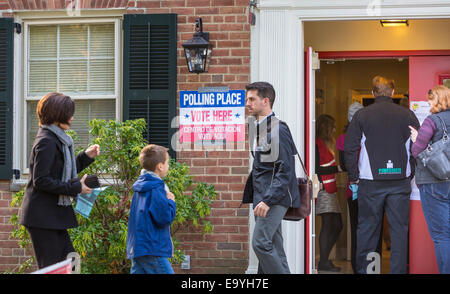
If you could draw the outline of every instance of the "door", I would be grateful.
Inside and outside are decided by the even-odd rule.
[[[410,262],[410,274],[435,274],[439,273],[434,248],[424,216],[420,200],[416,186],[413,183],[413,191],[415,190],[411,199],[410,210],[410,250],[409,254]],[[416,101],[427,101],[427,91],[442,82],[442,77],[450,75],[450,56],[411,56],[409,60],[409,78],[410,104]]]
[[[317,177],[315,174],[315,71],[320,68],[320,61],[317,53],[313,51],[312,47],[308,47],[305,58],[306,70],[306,76],[305,115],[306,137],[305,142],[306,150],[305,154],[306,160],[306,167],[308,174],[313,180],[313,197],[311,207],[311,213],[307,218],[305,224],[305,272],[309,274],[316,274],[317,272],[315,265],[315,210],[314,203],[317,196],[319,185]]]

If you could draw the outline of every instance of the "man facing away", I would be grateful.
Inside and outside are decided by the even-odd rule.
[[[289,207],[299,207],[300,201],[295,171],[295,156],[297,152],[290,132],[286,124],[275,117],[272,108],[275,98],[275,91],[272,85],[266,82],[256,82],[246,86],[247,94],[246,108],[249,114],[249,142],[254,159],[252,170],[247,180],[243,197],[243,203],[253,203],[255,219],[255,225],[252,242],[253,249],[259,261],[258,273],[271,274],[289,274],[290,272],[283,246],[281,223],[286,212]]]
[[[357,273],[363,274],[367,272],[367,268],[371,260],[369,254],[376,251],[377,244],[383,219],[383,210],[385,211],[390,225],[391,247],[390,272],[402,274],[407,273],[407,265],[409,214],[409,201],[411,190],[410,181],[414,174],[414,160],[410,154],[410,134],[408,124],[418,129],[420,124],[412,111],[394,103],[392,99],[394,92],[394,81],[377,75],[372,82],[373,86],[372,93],[375,99],[374,103],[356,112],[348,128],[344,147],[345,157],[345,166],[347,167],[350,184],[358,184],[358,205],[359,213],[357,233],[357,244],[356,261]],[[358,163],[358,151],[361,147],[361,149]]]

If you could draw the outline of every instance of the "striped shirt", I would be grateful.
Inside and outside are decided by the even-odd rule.
[[[434,122],[431,118],[427,117],[424,121],[418,132],[417,138],[415,144],[414,142],[411,148],[411,152],[415,159],[416,158],[417,158],[419,153],[426,149],[433,136],[437,130],[436,124]]]

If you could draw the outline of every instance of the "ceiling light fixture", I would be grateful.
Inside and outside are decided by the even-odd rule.
[[[380,20],[382,27],[392,27],[405,26],[409,26],[409,24],[408,20]]]

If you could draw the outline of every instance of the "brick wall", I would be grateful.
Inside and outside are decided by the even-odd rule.
[[[136,1],[114,0],[78,0],[81,9],[104,8],[126,8],[128,13],[178,13],[178,91],[195,90],[203,86],[227,86],[231,89],[243,89],[250,80],[250,26],[248,22],[248,0],[144,0]],[[244,147],[235,151],[225,151],[203,150],[178,152],[177,159],[187,164],[196,180],[214,184],[217,194],[209,220],[213,226],[214,234],[202,236],[200,227],[198,230],[191,226],[188,230],[177,234],[184,251],[191,256],[191,270],[174,269],[179,273],[244,273],[248,263],[249,230],[248,205],[240,206],[245,181],[248,174],[249,159],[247,151]],[[191,38],[193,34],[196,17],[202,17],[204,32],[210,32],[210,40],[214,46],[209,73],[193,74],[188,72],[181,44]],[[10,269],[12,265],[23,262],[26,257],[24,252],[18,248],[16,241],[8,240],[12,228],[8,223],[12,211],[9,207],[11,196],[9,190],[9,182],[0,182],[0,272]],[[12,17],[15,10],[43,10],[64,9],[69,1],[63,0],[35,1],[23,0],[8,1],[0,0],[0,13],[5,17]]]
[[[17,242],[9,239],[10,234],[13,228],[9,223],[10,218],[12,214],[17,212],[17,209],[11,209],[10,206],[12,194],[9,190],[9,181],[0,181],[0,272],[11,271],[19,264],[23,263],[26,259],[24,250],[19,248]]]

